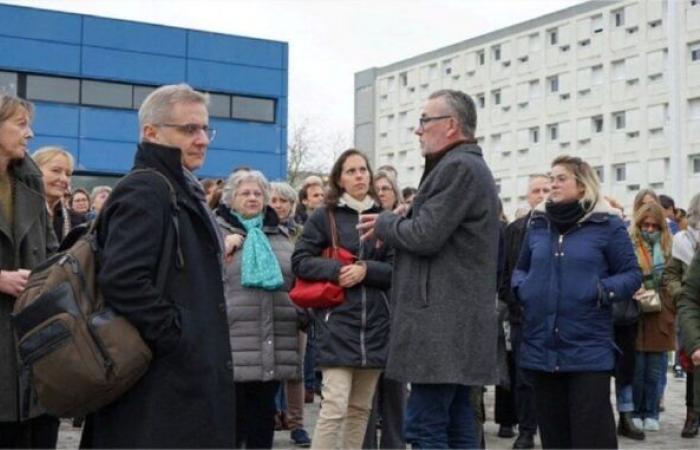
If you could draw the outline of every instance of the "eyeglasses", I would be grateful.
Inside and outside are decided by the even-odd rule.
[[[389,186],[380,186],[382,187],[378,187],[377,190],[379,192],[393,192],[393,188]]]
[[[161,124],[157,124],[154,126],[161,127],[165,127],[174,128],[183,134],[189,137],[195,136],[197,134],[202,131],[206,134],[210,142],[212,142],[216,135],[216,128],[211,128],[207,125],[189,124],[173,124],[163,123]]]
[[[443,115],[441,116],[428,116],[420,117],[419,120],[419,128],[423,128],[426,124],[432,121],[437,120],[449,118],[453,117],[449,115]]]
[[[243,192],[238,192],[234,195],[241,197],[248,197],[261,198],[264,196],[263,192],[259,191],[241,191]]]

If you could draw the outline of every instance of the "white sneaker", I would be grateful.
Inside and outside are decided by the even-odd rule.
[[[656,432],[660,431],[660,425],[658,420],[651,418],[646,418],[643,423],[645,431]]]
[[[642,419],[640,418],[632,418],[632,422],[635,427],[640,430],[643,430],[644,428],[644,424]]]

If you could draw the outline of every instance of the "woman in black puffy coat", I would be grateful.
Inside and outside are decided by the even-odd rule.
[[[386,361],[388,346],[390,315],[387,292],[391,282],[392,266],[390,249],[375,240],[360,242],[360,235],[356,227],[361,213],[380,213],[372,187],[372,175],[366,155],[357,150],[351,149],[342,153],[332,168],[325,205],[314,212],[306,222],[303,233],[297,242],[292,261],[295,276],[309,280],[327,280],[336,282],[345,289],[345,302],[333,308],[313,310],[317,333],[317,351],[316,364],[323,373],[321,410],[312,441],[312,447],[318,449],[335,448],[344,423],[345,431],[340,448],[349,449],[361,447],[377,381]],[[338,261],[321,257],[323,250],[332,244],[329,214],[334,216],[339,245],[352,253],[358,258],[354,264],[343,266]]]

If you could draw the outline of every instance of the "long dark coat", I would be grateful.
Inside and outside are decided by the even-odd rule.
[[[345,290],[345,302],[333,308],[312,310],[316,328],[316,366],[324,367],[383,368],[386,362],[388,347],[390,319],[390,307],[387,295],[391,282],[393,252],[387,245],[377,245],[376,239],[361,243],[357,228],[359,213],[346,206],[338,206],[334,210],[339,245],[357,256],[367,267],[366,277],[361,283]],[[311,280],[328,280],[337,282],[341,265],[338,261],[321,257],[322,250],[331,245],[332,240],[326,206],[317,209],[308,219],[302,234],[297,241],[292,258],[292,267],[296,276]],[[367,212],[380,212],[379,206]]]
[[[426,173],[406,218],[385,211],[378,217],[375,230],[377,237],[395,249],[396,255],[392,284],[394,311],[386,376],[404,382],[439,384],[487,385],[496,383],[497,315],[498,202],[494,180],[477,144],[461,144],[442,154],[437,162],[433,159],[426,162]]]
[[[88,418],[88,427],[82,445],[90,447],[113,448],[229,448],[234,446],[235,403],[231,355],[223,289],[221,261],[216,231],[185,178],[178,149],[142,142],[135,157],[135,168],[151,167],[166,175],[176,187],[179,209],[180,244],[185,266],[179,269],[171,260],[164,294],[156,291],[155,279],[167,227],[172,227],[168,188],[162,179],[153,174],[139,173],[117,186],[106,204],[105,219],[98,231],[102,248],[102,264],[98,280],[107,304],[134,324],[155,354],[147,373],[126,395]]]
[[[57,244],[53,235],[44,197],[41,172],[29,156],[11,164],[8,169],[15,181],[14,216],[14,227],[11,227],[4,216],[0,213],[0,270],[32,269],[44,260],[52,252],[56,250]],[[15,347],[15,340],[10,320],[15,298],[0,293],[0,422],[12,422],[39,415],[42,411],[33,403],[29,410],[19,411],[19,393],[26,393],[30,389],[27,378],[19,378]]]

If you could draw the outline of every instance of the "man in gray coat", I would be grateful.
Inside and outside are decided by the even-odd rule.
[[[364,216],[359,227],[367,238],[373,234],[396,250],[392,295],[394,306],[386,377],[413,384],[406,412],[406,439],[415,448],[475,448],[479,446],[474,408],[470,402],[470,387],[496,383],[496,353],[497,333],[496,310],[498,234],[498,202],[495,183],[479,148],[475,143],[476,113],[473,100],[461,91],[441,90],[432,94],[423,110],[417,131],[425,163],[425,171],[411,208],[405,217],[390,212]]]

